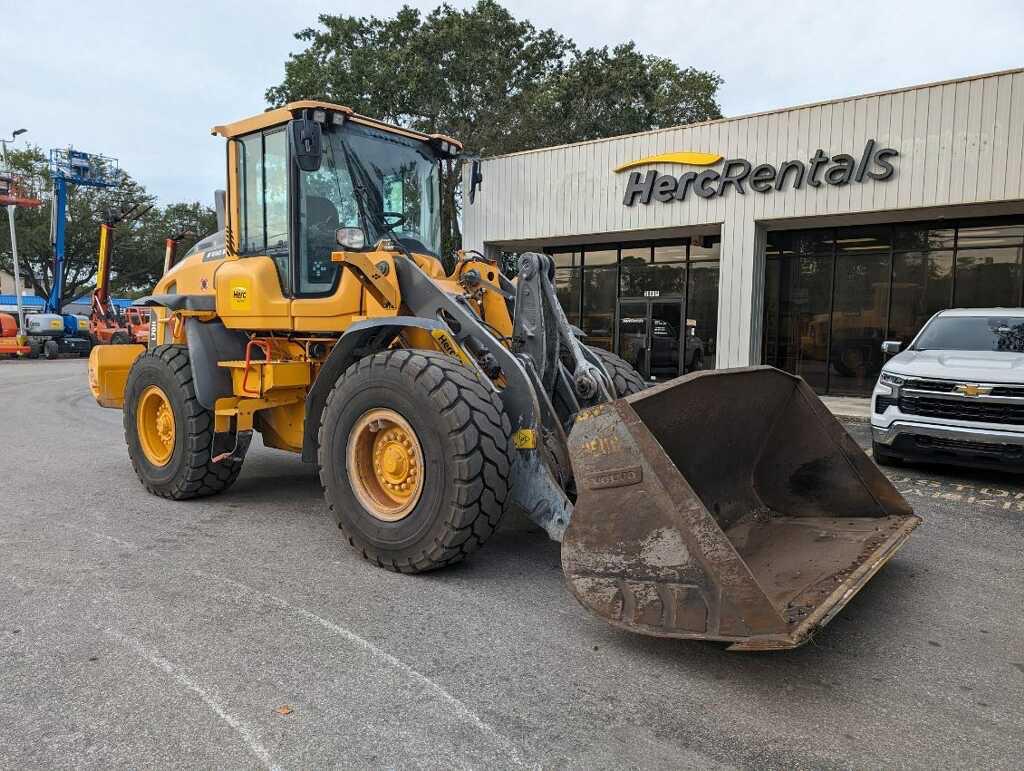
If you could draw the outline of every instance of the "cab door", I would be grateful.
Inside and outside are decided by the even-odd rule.
[[[294,255],[293,297],[291,304],[294,330],[311,332],[343,332],[356,317],[388,315],[365,291],[360,281],[351,270],[343,270],[340,264],[332,261],[331,254],[343,250],[335,238],[338,228],[361,228],[359,208],[348,167],[337,151],[338,144],[325,132],[322,144],[322,163],[316,171],[293,170],[298,179],[292,189],[296,192],[293,208],[296,231],[292,240]]]
[[[290,330],[291,320],[289,305],[291,250],[289,206],[289,187],[290,165],[286,126],[279,126],[236,138],[229,143],[229,163],[234,169],[234,203],[237,214],[236,259],[227,259],[218,268],[214,276],[218,314],[228,328]]]

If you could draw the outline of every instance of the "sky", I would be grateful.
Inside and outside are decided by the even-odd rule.
[[[402,1],[305,0],[232,2],[228,0],[46,0],[0,0],[0,46],[6,63],[0,76],[0,135],[7,137],[14,128],[29,129],[16,146],[27,140],[45,149],[68,146],[113,157],[163,203],[198,200],[212,204],[212,190],[224,186],[223,140],[210,136],[209,127],[263,111],[265,89],[282,81],[287,54],[302,50],[293,33],[315,24],[318,13],[390,16]],[[644,52],[671,58],[680,65],[715,70],[725,79],[719,99],[724,115],[732,116],[1024,66],[1024,3],[1019,0],[857,0],[605,0],[506,0],[504,4],[517,16],[568,35],[582,46],[610,46],[633,39]],[[407,4],[429,10],[440,3],[407,0]],[[472,3],[452,0],[458,8]]]

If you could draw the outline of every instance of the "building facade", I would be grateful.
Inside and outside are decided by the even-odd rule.
[[[480,166],[482,180],[464,211],[465,246],[490,252],[546,251],[555,259],[559,296],[569,317],[583,329],[589,342],[617,351],[650,378],[670,377],[693,369],[768,363],[801,375],[822,393],[868,394],[882,362],[880,344],[885,339],[909,340],[932,313],[945,307],[1020,306],[1024,279],[1024,70],[1014,70],[759,114],[484,159]]]

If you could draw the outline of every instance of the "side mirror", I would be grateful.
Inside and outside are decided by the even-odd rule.
[[[320,124],[310,118],[298,117],[292,119],[289,124],[289,132],[293,154],[297,164],[302,171],[311,172],[316,171],[320,168],[322,160],[322,130]]]
[[[881,349],[884,354],[888,356],[893,356],[899,353],[902,345],[901,341],[886,341],[881,344]]]
[[[483,179],[481,168],[481,163],[479,159],[474,159],[471,163],[469,178],[469,200],[471,204],[474,203],[477,189],[481,188]]]
[[[362,229],[357,227],[345,227],[336,230],[336,240],[339,245],[347,249],[359,250],[364,248],[366,240],[365,235]]]

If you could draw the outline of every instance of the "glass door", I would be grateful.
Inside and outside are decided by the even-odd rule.
[[[683,373],[682,358],[680,354],[683,337],[682,310],[682,301],[650,302],[649,316],[651,320],[649,326],[650,333],[647,377],[651,380],[662,380],[674,378]]]
[[[646,379],[648,378],[646,359],[648,331],[648,301],[621,301],[619,305],[617,337],[618,354],[639,372]]]
[[[634,367],[645,380],[662,380],[674,378],[683,372],[684,358],[680,354],[684,337],[682,305],[682,300],[622,300],[619,305],[618,332],[618,354]]]

